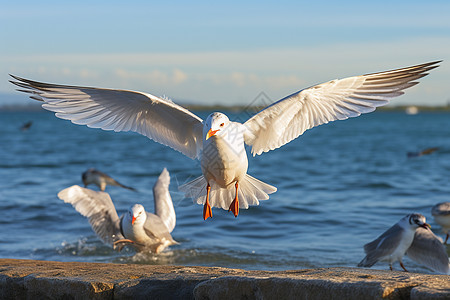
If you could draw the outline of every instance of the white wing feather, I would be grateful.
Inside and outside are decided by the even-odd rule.
[[[93,230],[102,241],[108,244],[112,244],[115,240],[123,238],[122,234],[120,232],[120,221],[114,205],[109,195],[104,192],[95,191],[75,185],[58,192],[58,197],[66,203],[70,203],[79,213],[87,218]]]
[[[251,145],[253,155],[260,154],[277,148],[295,139],[307,130],[316,126],[336,120],[341,120],[374,111],[376,107],[387,104],[391,98],[402,95],[404,90],[418,83],[416,80],[427,75],[428,71],[437,67],[440,61],[405,68],[383,72],[352,77],[331,81],[302,90],[278,101],[263,110],[244,123],[248,130],[244,135],[246,144]]]
[[[169,173],[165,167],[157,181],[153,187],[154,200],[155,210],[155,214],[160,217],[162,221],[166,226],[169,232],[172,232],[175,227],[176,223],[176,216],[171,196],[169,192],[170,177]]]
[[[202,120],[194,114],[169,100],[162,99],[150,94],[126,90],[106,89],[76,86],[58,85],[33,81],[10,75],[16,80],[10,82],[22,88],[17,91],[30,93],[32,99],[45,102],[41,107],[54,112],[57,117],[69,120],[73,123],[106,130],[123,131],[135,131],[155,141],[173,148],[191,158],[197,157],[202,145]]]

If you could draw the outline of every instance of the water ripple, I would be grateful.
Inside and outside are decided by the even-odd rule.
[[[419,212],[424,214],[438,234],[442,234],[432,218],[430,209],[433,204],[449,200],[450,188],[448,177],[450,169],[450,119],[448,114],[421,114],[419,118],[412,119],[403,114],[374,113],[354,119],[317,127],[279,149],[249,159],[249,174],[277,187],[278,191],[260,205],[241,212],[237,218],[225,211],[213,208],[213,218],[206,221],[202,220],[202,207],[184,198],[177,188],[181,184],[202,174],[197,162],[137,134],[107,132],[75,125],[58,119],[47,113],[14,113],[1,115],[2,143],[5,147],[0,147],[0,208],[2,212],[0,238],[0,252],[3,257],[67,261],[83,261],[146,264],[164,264],[218,266],[252,269],[284,270],[288,269],[342,266],[354,267],[364,255],[362,246],[376,237],[409,212]],[[139,194],[115,187],[107,188],[120,215],[133,203],[142,202],[149,211],[153,209],[152,186],[163,168],[167,167],[171,174],[170,189],[177,215],[177,224],[172,236],[181,243],[169,248],[161,254],[137,253],[129,246],[119,253],[104,245],[93,233],[87,220],[74,210],[72,206],[59,200],[56,195],[60,190],[74,184],[81,184],[81,173],[91,167],[95,167],[136,188]],[[439,145],[440,150],[430,155],[408,159],[405,153]],[[18,129],[24,120],[33,120],[33,127],[24,134]],[[430,272],[406,258],[405,263],[412,270]],[[376,268],[387,269],[387,265],[379,264]]]

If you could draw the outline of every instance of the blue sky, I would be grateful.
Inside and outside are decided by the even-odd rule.
[[[139,90],[159,96],[164,95],[182,103],[217,104],[249,104],[260,92],[264,92],[274,101],[303,88],[334,79],[397,68],[442,59],[444,63],[403,96],[394,100],[394,104],[444,105],[450,100],[450,2],[446,1],[332,1],[303,2],[299,1],[253,1],[242,3],[235,1],[217,4],[205,1],[154,3],[149,1],[24,1],[2,1],[0,14],[0,94],[15,94],[12,84],[7,83],[9,73],[37,80],[57,83]],[[0,105],[14,98],[0,97]]]

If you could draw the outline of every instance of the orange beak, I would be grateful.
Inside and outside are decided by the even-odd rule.
[[[208,140],[211,136],[215,135],[218,130],[212,130],[210,129],[207,134],[206,136],[206,140]]]
[[[132,225],[134,225],[134,223],[136,219],[136,218],[134,215],[132,218],[132,223],[131,221]]]

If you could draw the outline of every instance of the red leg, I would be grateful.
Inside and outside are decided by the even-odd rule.
[[[127,239],[122,239],[115,241],[113,244],[113,249],[116,250],[116,249],[120,252],[125,246],[127,244],[135,244],[135,242],[131,240]]]
[[[400,265],[404,270],[405,272],[409,272],[408,271],[404,266],[402,262],[400,260]]]
[[[236,182],[235,185],[236,191],[235,198],[232,202],[229,208],[229,211],[232,211],[235,217],[237,217],[239,213],[239,208],[238,191],[238,182]]]
[[[444,244],[447,244],[448,238],[449,240],[449,236],[450,234],[449,233],[447,233],[446,238]]]
[[[207,189],[206,201],[204,205],[203,214],[203,216],[204,220],[205,220],[210,217],[212,217],[212,211],[211,207],[209,203],[209,196],[211,187],[210,186],[208,182],[206,189]]]
[[[131,244],[135,243],[135,242],[129,239],[121,239],[116,241],[112,244],[115,245],[121,243],[133,243]]]

